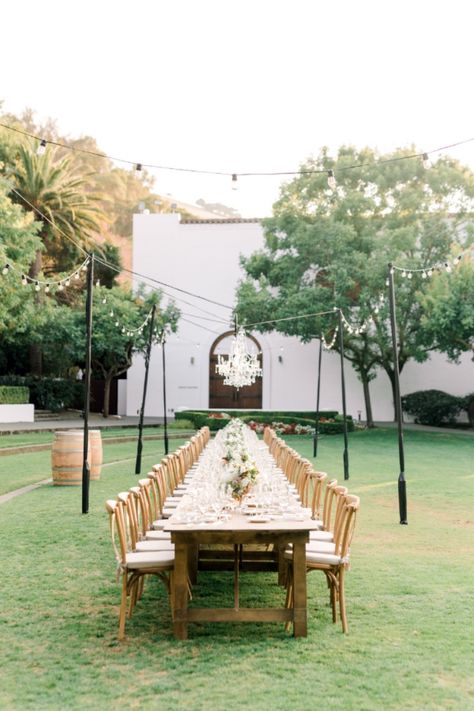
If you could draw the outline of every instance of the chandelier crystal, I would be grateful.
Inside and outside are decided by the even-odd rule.
[[[224,377],[224,384],[238,388],[251,385],[255,382],[256,378],[262,376],[262,371],[256,354],[250,354],[247,349],[246,337],[244,329],[240,328],[237,334],[232,341],[230,353],[228,358],[218,354],[218,362],[216,366],[216,372],[220,375]]]

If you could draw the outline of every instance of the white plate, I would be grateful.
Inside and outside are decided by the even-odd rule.
[[[254,523],[267,523],[271,521],[272,519],[271,517],[259,516],[255,516],[253,517],[248,519],[249,522]]]

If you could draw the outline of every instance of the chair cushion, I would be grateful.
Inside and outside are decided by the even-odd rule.
[[[146,540],[137,542],[136,547],[136,552],[142,552],[161,551],[174,552],[174,545],[169,541]]]
[[[310,534],[310,543],[314,541],[328,541],[332,542],[334,537],[332,533],[328,531],[311,531]]]
[[[344,562],[339,556],[333,554],[325,553],[320,553],[315,551],[313,552],[306,552],[306,562],[308,566],[321,564],[322,565],[338,565]],[[292,550],[286,550],[284,554],[285,559],[292,560]]]
[[[151,525],[152,529],[156,530],[160,530],[164,528],[165,525],[167,525],[167,521],[163,519],[156,519]]]
[[[126,558],[126,564],[128,569],[141,569],[162,567],[165,568],[174,566],[174,553],[168,551],[164,552],[155,551],[146,553],[142,552],[127,553]]]
[[[331,554],[335,552],[335,543],[327,541],[320,541],[314,540],[306,545],[306,554],[313,552],[320,553],[318,552],[327,553],[331,553]]]
[[[155,540],[153,541],[161,540],[166,541],[166,540],[170,541],[171,539],[170,533],[159,530],[155,530],[151,531],[147,531],[145,535],[145,539],[148,540]]]

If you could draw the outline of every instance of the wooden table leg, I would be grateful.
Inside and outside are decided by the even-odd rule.
[[[198,584],[197,583],[198,560],[199,556],[199,545],[197,543],[193,545],[189,544],[188,551],[188,562],[189,578],[192,585]]]
[[[306,556],[305,543],[301,541],[293,542],[293,603],[294,625],[294,637],[307,637],[307,585]]]
[[[175,636],[179,639],[187,639],[188,635],[187,608],[188,606],[188,586],[187,582],[188,576],[188,548],[187,544],[181,543],[175,543],[175,559],[173,595],[174,599],[174,619],[173,626]]]

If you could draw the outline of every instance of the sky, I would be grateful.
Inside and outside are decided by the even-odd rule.
[[[472,37],[474,5],[470,0],[330,0],[133,0],[41,0],[25,0],[21,3],[4,3],[1,15],[2,26],[0,99],[5,111],[19,112],[28,107],[36,110],[38,118],[54,117],[62,134],[74,137],[91,134],[105,153],[137,162],[232,173],[297,170],[301,163],[326,145],[334,155],[340,145],[370,146],[386,151],[414,143],[422,152],[474,137]],[[230,205],[247,217],[270,216],[282,178],[240,178],[235,192],[228,177],[209,177],[154,170],[156,192],[192,203],[201,198]],[[474,141],[449,152],[474,170]]]

